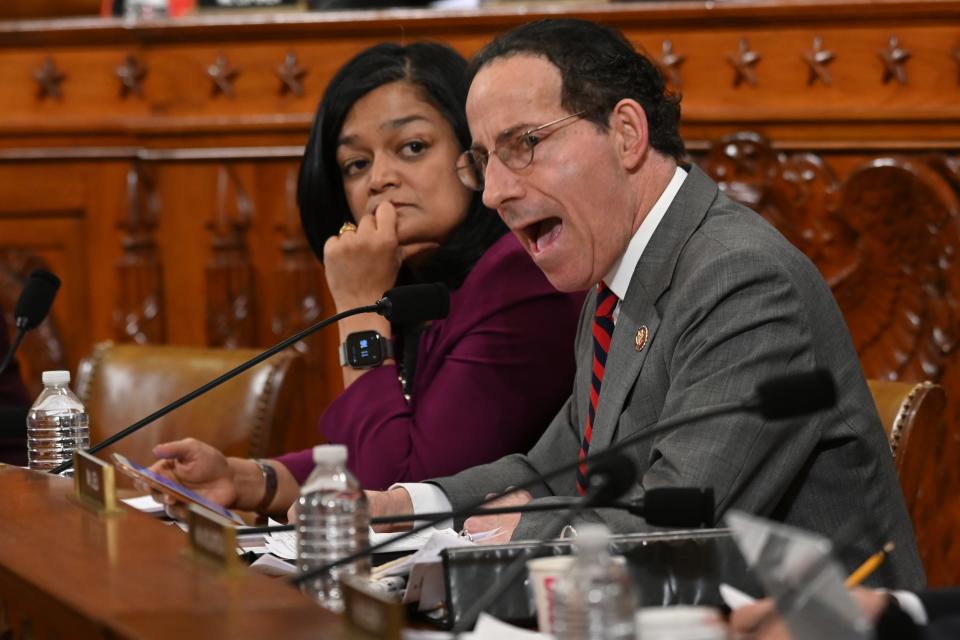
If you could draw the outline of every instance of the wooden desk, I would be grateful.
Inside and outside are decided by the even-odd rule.
[[[243,569],[229,575],[189,553],[184,534],[133,510],[109,519],[87,510],[72,499],[72,481],[0,464],[0,623],[13,629],[15,638],[271,638],[347,638],[353,636],[337,616],[323,609],[284,582]]]

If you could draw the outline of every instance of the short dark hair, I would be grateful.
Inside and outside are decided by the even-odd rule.
[[[609,116],[616,103],[625,98],[635,99],[642,107],[648,120],[650,145],[661,154],[680,160],[685,154],[684,144],[679,134],[680,98],[667,90],[661,72],[651,60],[637,51],[620,31],[585,20],[569,19],[548,19],[525,24],[498,36],[474,57],[469,68],[469,75],[472,79],[484,66],[498,58],[521,54],[528,54],[544,57],[559,70],[562,80],[561,105],[571,113],[586,111],[584,118],[607,130]]]
[[[422,42],[403,46],[392,43],[379,44],[365,50],[346,63],[331,80],[319,105],[300,168],[297,198],[303,230],[314,253],[322,260],[324,241],[337,233],[343,223],[352,220],[336,155],[338,142],[343,123],[355,103],[368,93],[384,85],[399,81],[407,82],[419,90],[426,101],[437,109],[451,126],[462,149],[469,148],[470,136],[465,113],[465,102],[469,85],[466,75],[467,61],[451,48],[435,43]],[[466,217],[426,264],[413,273],[404,270],[403,279],[417,281],[442,281],[452,287],[459,286],[471,268],[487,248],[506,232],[506,227],[495,213],[483,206],[480,194],[474,194]]]

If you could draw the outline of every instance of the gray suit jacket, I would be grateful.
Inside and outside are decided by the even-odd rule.
[[[717,521],[729,508],[738,508],[832,537],[852,519],[857,538],[838,554],[850,570],[891,539],[897,549],[875,575],[873,584],[916,589],[926,583],[911,525],[884,432],[842,315],[829,289],[812,263],[757,214],[725,197],[703,172],[694,167],[648,244],[632,278],[613,334],[592,437],[591,454],[666,419],[706,407],[748,398],[760,382],[777,375],[826,367],[835,375],[839,399],[834,409],[798,419],[769,421],[745,412],[708,420],[643,439],[627,450],[638,466],[642,478],[629,499],[641,496],[647,487],[698,486],[715,489]],[[465,508],[488,494],[521,484],[576,458],[586,419],[592,363],[592,321],[595,293],[585,301],[576,347],[577,369],[574,392],[529,455],[514,455],[436,481],[456,509]],[[615,533],[650,530],[643,520],[622,512],[600,509],[583,517],[604,520]],[[577,495],[573,472],[539,484],[532,492],[539,501]],[[534,538],[553,514],[524,514],[514,539]],[[641,351],[634,346],[639,327],[646,326],[650,337]]]

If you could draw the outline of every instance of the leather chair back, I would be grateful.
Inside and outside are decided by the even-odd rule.
[[[303,356],[292,349],[287,349],[194,400],[103,451],[100,456],[107,460],[110,452],[117,451],[142,464],[153,462],[152,447],[159,443],[190,436],[208,443],[230,456],[257,457],[278,454],[285,426],[304,419],[306,368]],[[97,345],[93,353],[81,362],[74,388],[86,407],[91,419],[91,443],[95,444],[256,355],[256,350],[121,344],[108,342]]]
[[[946,394],[942,386],[928,382],[916,383],[869,380],[869,385],[888,436],[900,482],[911,518],[921,556],[931,585],[953,584],[960,573],[960,542],[955,534],[960,521],[960,472],[948,461],[957,459],[956,451],[950,451],[960,446],[960,434],[951,422],[945,420]]]

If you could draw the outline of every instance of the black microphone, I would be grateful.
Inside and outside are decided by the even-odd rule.
[[[256,365],[286,348],[323,328],[344,318],[365,313],[377,313],[395,322],[417,322],[444,318],[449,308],[449,292],[443,284],[435,283],[427,285],[413,285],[397,287],[386,292],[383,297],[374,304],[347,310],[318,322],[290,337],[149,415],[88,449],[87,453],[95,453],[120,440]],[[72,460],[68,460],[49,471],[53,474],[58,474],[72,466]]]
[[[371,546],[327,564],[296,575],[291,578],[291,583],[297,585],[339,566],[372,554],[398,540],[420,532],[452,516],[456,519],[474,513],[486,503],[520,490],[528,490],[548,479],[570,472],[582,464],[587,464],[588,468],[619,455],[621,450],[642,440],[667,431],[731,413],[748,412],[762,413],[765,408],[780,407],[777,419],[806,414],[832,406],[828,401],[835,402],[836,392],[826,392],[833,387],[832,375],[826,370],[817,370],[812,374],[808,372],[779,376],[759,384],[754,394],[750,398],[702,408],[674,416],[612,444],[606,449],[592,452],[583,460],[578,460],[562,465],[535,477],[519,486],[510,488],[487,500],[481,500],[465,510],[435,514],[407,514],[387,519],[371,519],[375,523],[400,522],[422,522],[417,525],[386,542]],[[780,400],[781,390],[789,388],[798,397],[806,397],[816,403],[813,409],[802,403],[790,403]],[[713,522],[712,490],[704,489],[710,496],[710,515],[701,519],[706,522]],[[706,496],[699,509],[702,516],[705,512]],[[794,410],[796,414],[789,414],[787,410]]]
[[[633,514],[643,516],[648,524],[663,527],[712,527],[714,523],[714,493],[712,487],[661,487],[647,489],[644,495],[635,505],[636,511],[629,509]]]
[[[381,300],[377,302],[378,313],[386,317],[395,323],[400,324],[419,322],[447,317],[449,310],[449,291],[443,283],[428,283],[403,286],[392,289],[386,292]]]
[[[836,405],[837,395],[832,375],[827,369],[816,369],[812,371],[782,376],[768,380],[758,385],[754,407],[765,419],[777,419],[805,415]]]
[[[14,314],[17,333],[14,341],[0,365],[0,374],[7,368],[26,332],[38,326],[47,316],[60,285],[60,280],[54,273],[41,269],[36,269],[29,274],[16,304]]]

